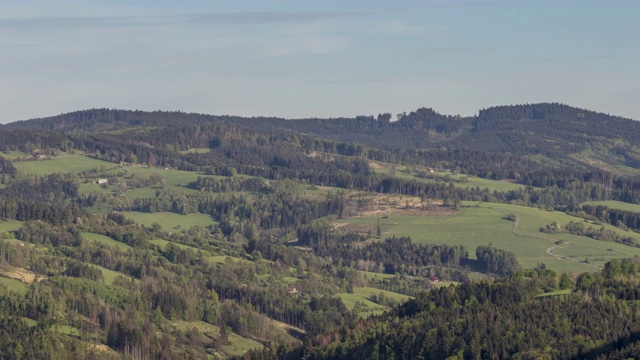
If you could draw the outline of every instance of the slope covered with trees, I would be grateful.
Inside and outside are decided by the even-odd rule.
[[[468,202],[500,203],[566,212],[597,227],[575,222],[563,225],[563,232],[592,241],[615,242],[626,249],[635,249],[639,213],[580,204],[590,200],[615,200],[640,204],[640,180],[630,171],[614,171],[613,166],[633,168],[639,128],[631,121],[553,103],[485,109],[476,117],[445,116],[424,108],[392,120],[390,113],[374,117],[293,120],[96,109],[0,126],[0,358],[43,358],[43,351],[55,358],[224,358],[245,353],[246,358],[409,358],[420,353],[424,358],[571,357],[624,356],[637,349],[637,260],[614,260],[599,274],[559,274],[541,264],[535,269],[523,269],[516,255],[487,242],[481,245],[455,244],[444,238],[420,245],[407,236],[388,236],[381,226],[346,231],[338,220],[364,216],[388,216],[393,210],[419,217],[454,213]],[[490,189],[464,185],[468,176],[513,186]],[[506,213],[516,235],[520,218]],[[565,297],[535,297],[561,290]],[[393,197],[401,197],[402,204],[390,204]],[[612,166],[589,166],[595,160]],[[396,307],[410,296],[414,299]]]

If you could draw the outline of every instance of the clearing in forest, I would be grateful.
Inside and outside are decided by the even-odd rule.
[[[636,212],[640,212],[640,204],[633,204],[612,200],[605,201],[588,201],[581,204],[584,205],[588,205],[595,206],[600,205],[609,207],[611,209],[617,209],[627,211]]]
[[[155,223],[159,224],[164,231],[175,232],[187,231],[190,228],[197,225],[205,227],[218,224],[209,215],[198,213],[194,213],[185,215],[169,212],[163,212],[147,213],[131,211],[127,211],[122,213],[126,218],[143,225],[150,227]]]
[[[100,168],[101,166],[107,168],[112,168],[119,165],[114,163],[108,162],[87,157],[87,156],[76,154],[65,154],[58,156],[45,158],[41,160],[25,161],[17,161],[13,163],[14,167],[21,173],[33,175],[46,175],[56,173],[79,173],[83,171]]]
[[[336,222],[347,224],[340,228],[346,231],[357,231],[367,235],[369,229],[374,235],[379,221],[382,232],[382,238],[393,236],[409,236],[416,243],[432,243],[467,246],[471,258],[475,258],[475,250],[477,246],[491,243],[498,248],[513,252],[525,268],[535,267],[539,263],[545,263],[548,267],[557,271],[569,271],[574,272],[593,271],[611,259],[629,257],[640,254],[640,248],[632,247],[617,243],[600,241],[588,237],[569,234],[546,234],[539,230],[552,222],[558,222],[563,225],[571,221],[584,221],[563,213],[513,205],[489,203],[479,204],[467,202],[454,215],[448,216],[421,216],[400,212],[383,215],[343,219]],[[606,230],[612,230],[624,236],[629,236],[640,241],[640,234],[630,232],[608,225],[604,225]],[[548,249],[556,246],[556,241],[566,240],[567,246],[554,248],[551,256],[547,253]],[[510,212],[518,217],[518,229],[514,229],[515,222],[505,219]],[[585,225],[600,228],[600,225],[590,223]]]

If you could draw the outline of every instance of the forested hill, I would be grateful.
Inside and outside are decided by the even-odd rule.
[[[542,156],[555,161],[577,165],[595,166],[609,170],[618,167],[640,167],[640,150],[634,144],[640,143],[640,122],[628,119],[554,103],[492,107],[480,110],[478,116],[466,117],[442,115],[431,109],[422,108],[412,112],[397,115],[398,121],[392,121],[392,114],[381,114],[377,116],[359,116],[355,118],[312,119],[288,120],[270,117],[247,118],[225,115],[219,116],[177,112],[154,112],[96,109],[81,111],[45,118],[10,123],[4,127],[48,130],[96,132],[114,131],[136,127],[182,126],[215,122],[230,122],[261,131],[302,133],[337,141],[362,144],[389,149],[451,148],[495,152],[507,152],[518,155]]]

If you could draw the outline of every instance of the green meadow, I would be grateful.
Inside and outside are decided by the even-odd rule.
[[[122,195],[130,199],[135,199],[154,198],[156,197],[156,193],[159,188],[153,186],[151,187],[138,188],[134,189],[128,190],[122,193]]]
[[[4,152],[0,152],[0,157],[2,157],[9,160],[14,160],[24,158],[33,158],[32,154],[27,153],[20,151],[2,151]]]
[[[183,249],[188,249],[192,250],[197,253],[199,249],[198,249],[194,247],[162,239],[155,239],[150,241],[151,243],[160,246],[163,250],[169,243]],[[205,251],[202,252],[206,255],[209,255],[209,253]]]
[[[105,268],[98,265],[87,263],[86,264],[88,265],[98,269],[102,272],[104,279],[107,284],[113,284],[117,277],[121,276],[129,280],[133,279],[133,278],[123,273],[122,273],[108,269]]]
[[[605,262],[615,258],[621,258],[640,255],[640,249],[616,243],[598,241],[590,238],[568,234],[545,234],[538,229],[556,221],[562,225],[572,221],[583,221],[563,213],[505,204],[483,204],[476,208],[474,203],[465,203],[468,207],[463,207],[453,216],[417,216],[398,214],[392,214],[380,218],[383,234],[383,238],[393,236],[408,236],[418,243],[441,243],[453,245],[465,245],[469,252],[471,258],[475,258],[475,250],[477,246],[491,243],[498,248],[514,252],[524,268],[535,267],[539,262],[557,271],[583,272],[597,270],[592,265],[603,266]],[[338,221],[349,224],[354,229],[376,228],[377,217],[363,217]],[[568,259],[559,259],[546,253],[547,249],[556,246],[555,242],[560,240],[570,241],[569,245],[551,250],[553,254],[568,257]],[[615,231],[625,236],[630,236],[640,240],[640,234],[624,231],[613,226],[605,225],[607,229]],[[507,213],[514,213],[519,219],[518,233],[525,236],[514,234],[515,223],[504,218]],[[582,263],[588,257],[591,265]]]
[[[0,276],[0,284],[4,285],[7,289],[7,290],[15,292],[20,294],[24,294],[26,292],[27,286],[27,285],[15,279],[6,277]]]
[[[250,350],[262,348],[263,345],[253,340],[241,336],[231,332],[228,337],[229,344],[222,346],[222,351],[226,354],[233,356],[240,356]],[[207,337],[212,337],[220,335],[220,327],[200,321],[174,321],[170,324],[186,333],[194,328],[195,328],[202,334]]]
[[[378,296],[381,292],[389,301],[397,303],[401,303],[411,298],[408,296],[392,292],[369,287],[355,287],[353,293],[339,293],[338,295],[341,299],[347,308],[352,309],[356,306],[356,302],[360,302],[362,306],[360,312],[360,316],[367,317],[371,315],[378,315],[388,309],[388,307],[381,305],[370,300],[373,296]]]
[[[19,317],[30,327],[36,326],[38,323],[38,322],[32,319],[24,317]]]
[[[511,182],[486,179],[462,174],[455,174],[448,172],[435,172],[428,175],[433,176],[449,177],[450,181],[453,182],[454,186],[462,188],[474,188],[478,187],[482,189],[488,188],[491,192],[496,191],[500,192],[514,190],[525,187],[524,185]],[[414,180],[429,183],[433,183],[437,181],[435,179],[423,178],[419,177],[408,168],[403,166],[397,166],[394,173],[390,164],[375,162],[381,167],[377,167],[373,170],[377,173],[390,174],[393,172],[393,176],[409,180]]]
[[[70,154],[54,157],[50,157],[41,160],[25,161],[19,161],[12,163],[21,173],[33,175],[46,175],[54,173],[79,173],[83,171],[105,166],[107,168],[111,168],[118,165],[112,163],[94,159],[78,154]]]
[[[202,173],[185,171],[172,169],[168,169],[138,165],[131,165],[123,168],[113,170],[109,172],[116,174],[125,171],[125,179],[135,174],[141,177],[148,177],[155,173],[161,176],[165,181],[165,188],[176,190],[186,193],[195,193],[198,191],[188,187],[189,183],[195,182],[200,177],[224,178],[223,176],[209,175]],[[155,197],[156,188],[152,187],[148,188],[134,189],[126,191],[123,195],[131,198],[140,197]],[[150,189],[143,193],[139,193],[144,189]],[[240,177],[249,177],[242,175],[237,175]]]
[[[377,273],[358,270],[358,273],[363,275],[366,279],[389,279],[394,277],[394,275],[390,274]]]
[[[227,354],[234,356],[240,356],[250,350],[255,349],[259,349],[263,347],[263,345],[254,340],[246,338],[234,333],[230,333],[228,337],[229,345],[222,346],[222,350]]]
[[[129,245],[115,240],[109,237],[103,235],[85,232],[81,233],[83,239],[90,242],[96,242],[112,247],[117,248],[122,251],[126,251],[132,248]]]
[[[558,290],[537,295],[536,297],[539,298],[550,297],[562,295],[566,295],[571,294],[572,290],[573,289],[565,289],[563,290]]]
[[[22,221],[12,220],[4,220],[0,219],[0,231],[4,231],[9,232],[17,230],[21,227],[23,223]]]
[[[640,212],[640,204],[633,204],[617,201],[611,200],[606,201],[588,201],[581,204],[586,205],[590,205],[595,206],[599,205],[606,206],[612,209],[618,209],[626,211],[636,212]]]
[[[206,226],[218,224],[209,215],[198,213],[184,215],[168,212],[144,213],[131,211],[122,212],[126,218],[143,225],[149,227],[156,223],[160,225],[164,231],[178,231],[187,230],[195,225]]]
[[[211,149],[207,148],[193,148],[188,150],[184,150],[178,151],[182,154],[199,153],[207,153],[211,151]]]

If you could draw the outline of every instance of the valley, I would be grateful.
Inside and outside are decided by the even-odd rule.
[[[391,124],[377,124],[375,119],[342,120],[338,129],[360,133],[348,142],[329,131],[336,119],[250,122],[246,119],[174,115],[184,121],[175,124],[170,113],[116,112],[121,123],[103,123],[100,116],[113,112],[97,110],[0,126],[0,321],[19,330],[0,338],[6,348],[14,349],[32,336],[39,338],[39,351],[114,359],[143,353],[153,357],[220,358],[341,358],[334,353],[390,356],[397,343],[410,342],[437,357],[460,351],[466,356],[484,347],[488,354],[501,346],[513,354],[540,349],[540,343],[526,345],[522,337],[496,339],[477,335],[489,329],[459,324],[458,308],[466,321],[498,326],[473,316],[504,315],[499,305],[516,312],[542,312],[545,306],[567,306],[580,319],[584,319],[590,299],[607,298],[622,308],[636,297],[627,291],[640,277],[640,184],[633,173],[634,162],[620,160],[637,150],[630,145],[610,159],[600,156],[606,166],[591,166],[563,153],[580,142],[565,143],[563,150],[539,147],[560,132],[576,130],[568,125],[536,137],[526,137],[508,121],[491,115],[495,108],[472,119],[455,119],[420,109]],[[548,119],[571,115],[578,110],[541,103],[538,108],[511,109],[508,116],[522,116],[548,109]],[[580,354],[587,350],[605,354],[608,349],[578,344],[577,332],[564,328],[573,345],[550,355]],[[512,132],[502,143],[480,145],[490,138],[477,127],[495,128],[499,124]],[[442,348],[446,330],[469,342]],[[606,147],[627,146],[604,135],[592,138]],[[369,340],[376,331],[389,348],[372,347]],[[502,144],[526,144],[523,150],[505,152]],[[421,148],[406,148],[405,139],[410,134]],[[619,332],[636,331],[633,323],[620,323]],[[616,339],[592,329],[593,339]],[[426,139],[415,137],[421,128],[432,132]],[[375,129],[384,128],[387,138],[380,142]],[[601,120],[605,115],[593,113],[584,122]],[[404,337],[413,333],[423,339],[418,344]],[[531,325],[539,330],[552,325],[543,321]],[[615,135],[632,142],[632,134],[619,132]],[[513,331],[522,331],[520,323],[511,319]],[[610,117],[607,121],[617,124],[630,120]],[[421,332],[414,329],[423,325],[432,330]],[[534,146],[539,149],[535,155],[525,150]],[[465,338],[465,328],[477,332]],[[611,321],[606,314],[595,319]]]

